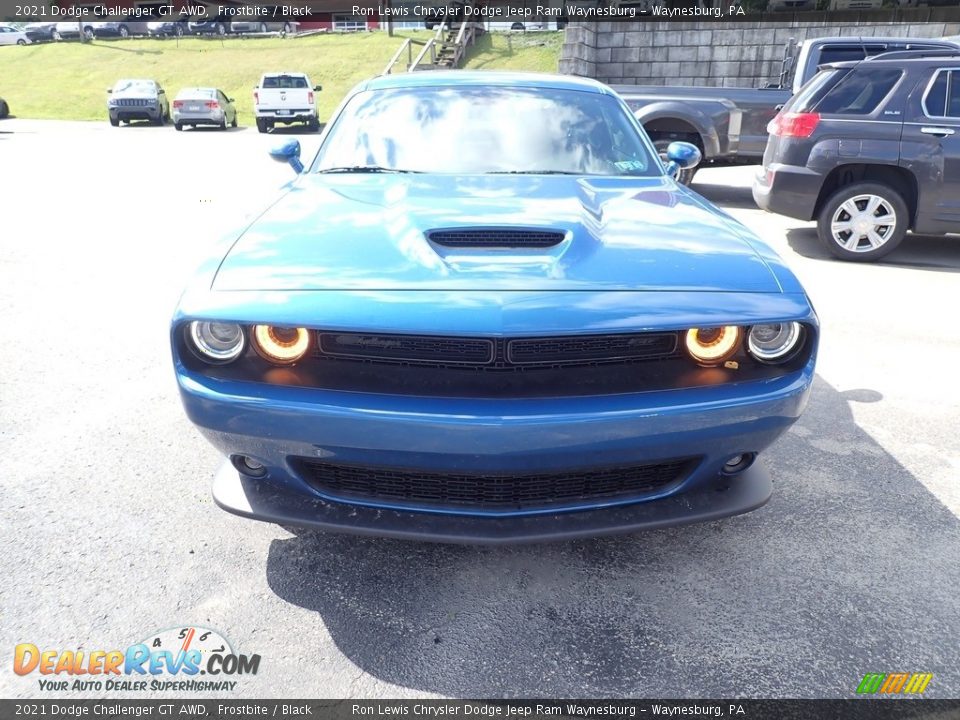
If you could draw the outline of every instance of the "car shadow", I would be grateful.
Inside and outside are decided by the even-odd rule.
[[[878,261],[862,264],[946,272],[960,272],[960,236],[929,236],[908,234],[897,249]],[[832,262],[843,262],[833,257],[822,245],[814,227],[790,228],[786,234],[788,244],[798,254],[810,259]]]
[[[726,208],[730,207],[741,209],[758,209],[752,197],[752,191],[750,187],[723,185],[697,182],[696,177],[689,187],[711,202]]]
[[[160,55],[164,52],[160,50],[146,50],[141,48],[136,49],[118,46],[110,42],[105,42],[102,40],[96,40],[86,44],[100,48],[110,49],[140,55]]]
[[[841,393],[817,378],[806,414],[763,456],[777,487],[771,503],[756,512],[723,521],[612,538],[503,548],[457,546],[363,538],[305,530],[271,543],[266,570],[268,585],[278,597],[314,614],[301,620],[311,632],[326,633],[350,662],[379,680],[416,691],[458,697],[850,697],[865,672],[931,671],[944,697],[960,688],[959,588],[960,526],[959,519],[855,422],[849,403],[882,401],[882,395],[868,388]]]

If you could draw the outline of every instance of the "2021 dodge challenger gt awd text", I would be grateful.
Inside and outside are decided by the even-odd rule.
[[[755,458],[800,416],[813,380],[818,320],[800,283],[771,250],[746,228],[673,180],[672,173],[699,161],[697,148],[677,142],[666,167],[620,97],[599,83],[562,76],[452,72],[379,77],[355,87],[335,113],[312,163],[303,168],[295,140],[272,153],[299,172],[280,197],[203,267],[182,298],[172,324],[173,364],[189,418],[229,459],[214,481],[214,500],[231,513],[287,525],[443,541],[512,542],[595,535],[711,520],[753,510],[769,500],[773,484]]]

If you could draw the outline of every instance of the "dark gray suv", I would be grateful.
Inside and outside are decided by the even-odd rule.
[[[761,170],[753,185],[753,196],[760,208],[802,220],[817,220],[820,240],[833,255],[844,260],[871,261],[887,255],[899,245],[908,230],[926,234],[960,233],[960,48],[956,51],[909,51],[888,53],[867,60],[826,65],[783,108],[768,127],[769,137]]]

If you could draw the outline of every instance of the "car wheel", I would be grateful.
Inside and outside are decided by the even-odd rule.
[[[117,118],[110,117],[110,122],[111,126],[115,127],[119,127],[121,121]]]
[[[0,99],[0,119],[6,118],[9,114],[9,107],[5,100]]]
[[[679,170],[675,175],[675,180],[684,185],[689,186],[691,183],[698,169],[697,167]],[[668,162],[667,153],[667,149],[670,144],[679,138],[673,138],[671,139],[659,139],[654,142],[655,147],[662,162],[664,163]]]
[[[217,23],[215,27],[215,31],[218,36],[224,36],[226,33],[226,27],[221,23]]]
[[[26,45],[26,41],[24,39],[21,39],[17,40],[17,45],[20,46],[24,46]]]
[[[292,32],[292,26],[289,22],[285,22],[283,26],[283,33],[288,34]]]
[[[308,129],[312,132],[318,132],[320,128],[320,124],[318,118],[312,118],[308,123]]]
[[[256,118],[256,125],[259,133],[267,133],[267,126],[266,121],[262,118]]]
[[[176,131],[182,131],[183,127],[182,123],[178,122],[174,122],[174,127]]]
[[[86,40],[91,41],[95,38],[94,30],[90,27],[86,27],[83,32]]]
[[[175,29],[175,33],[178,38],[182,37],[184,34],[183,28],[179,26],[178,25]]]
[[[125,25],[121,25],[119,28],[119,33],[120,37],[125,38],[129,37],[129,30]]]
[[[268,29],[267,30],[267,25],[264,23],[260,23],[258,29],[259,33],[266,33]]]
[[[52,40],[56,41],[60,41],[62,38],[59,32],[55,31],[54,31],[51,36]]]
[[[237,114],[235,113],[231,122],[231,127],[235,129],[238,125]]]
[[[525,28],[523,22],[515,22],[511,24],[510,29],[512,31],[523,31]]]
[[[908,227],[909,211],[905,201],[899,192],[886,185],[868,182],[860,182],[840,188],[826,201],[818,217],[818,234],[821,241],[829,252],[840,259],[864,262],[877,260],[892,252],[903,240]]]

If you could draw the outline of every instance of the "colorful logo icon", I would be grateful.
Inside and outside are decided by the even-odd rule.
[[[933,677],[933,673],[868,673],[863,678],[856,690],[856,694],[923,694]]]

